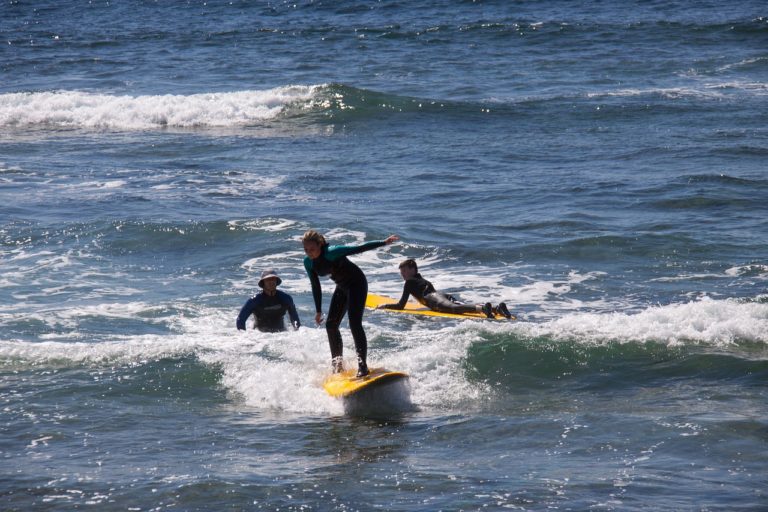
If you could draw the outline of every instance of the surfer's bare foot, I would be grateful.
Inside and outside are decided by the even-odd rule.
[[[366,363],[360,363],[358,368],[357,377],[363,377],[369,374],[369,370]]]
[[[343,361],[341,357],[337,357],[337,358],[332,359],[332,369],[333,373],[339,373],[343,372]]]

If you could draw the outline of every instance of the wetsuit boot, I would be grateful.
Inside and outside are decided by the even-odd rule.
[[[501,301],[496,308],[496,311],[501,315],[508,319],[512,319],[512,315],[509,311],[505,303]]]
[[[367,344],[362,346],[356,346],[358,365],[357,377],[363,377],[369,374],[369,370],[367,364]]]

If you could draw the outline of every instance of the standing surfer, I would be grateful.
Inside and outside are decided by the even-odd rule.
[[[339,327],[344,315],[348,313],[349,327],[353,337],[358,361],[358,378],[369,374],[367,363],[367,340],[362,321],[368,287],[367,279],[361,269],[346,257],[388,245],[399,239],[397,235],[390,235],[386,240],[369,242],[359,245],[329,245],[321,234],[314,230],[309,230],[303,235],[302,242],[305,253],[304,264],[311,283],[313,297],[316,309],[315,321],[319,325],[323,322],[322,307],[322,293],[319,276],[329,275],[336,285],[331,301],[326,322],[326,326],[332,359],[332,365],[334,373],[343,371],[342,357],[343,345]]]

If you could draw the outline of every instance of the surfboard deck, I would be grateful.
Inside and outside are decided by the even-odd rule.
[[[475,319],[492,320],[487,318],[485,314],[481,313],[473,312],[461,314],[437,312],[430,309],[418,303],[408,301],[403,310],[384,309],[380,311],[399,313],[448,318],[463,319]],[[366,300],[366,307],[370,309],[375,309],[379,306],[385,304],[396,304],[398,301],[390,297],[369,293]],[[498,320],[506,321],[508,319],[498,314],[493,320]],[[510,320],[516,320],[514,314]]]
[[[396,380],[409,378],[407,373],[396,371],[390,371],[384,368],[370,368],[370,373],[363,377],[356,377],[357,369],[352,369],[330,375],[324,380],[323,387],[328,394],[334,397],[348,397],[366,389],[370,389]]]

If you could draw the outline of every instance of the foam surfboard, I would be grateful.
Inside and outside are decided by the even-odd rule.
[[[353,369],[331,375],[324,380],[323,387],[328,394],[334,397],[350,397],[362,391],[376,388],[385,384],[399,380],[409,378],[407,373],[396,371],[390,371],[384,368],[370,368],[370,373],[363,377],[356,377],[357,370]]]
[[[484,313],[473,312],[461,314],[451,313],[445,313],[432,310],[418,303],[408,301],[403,310],[384,309],[380,311],[418,315],[462,319],[485,319],[489,320]],[[366,307],[370,309],[375,309],[379,306],[385,304],[396,304],[398,301],[390,297],[369,293],[366,300]],[[496,315],[495,320],[508,320],[500,315]],[[516,320],[515,315],[509,320]]]

